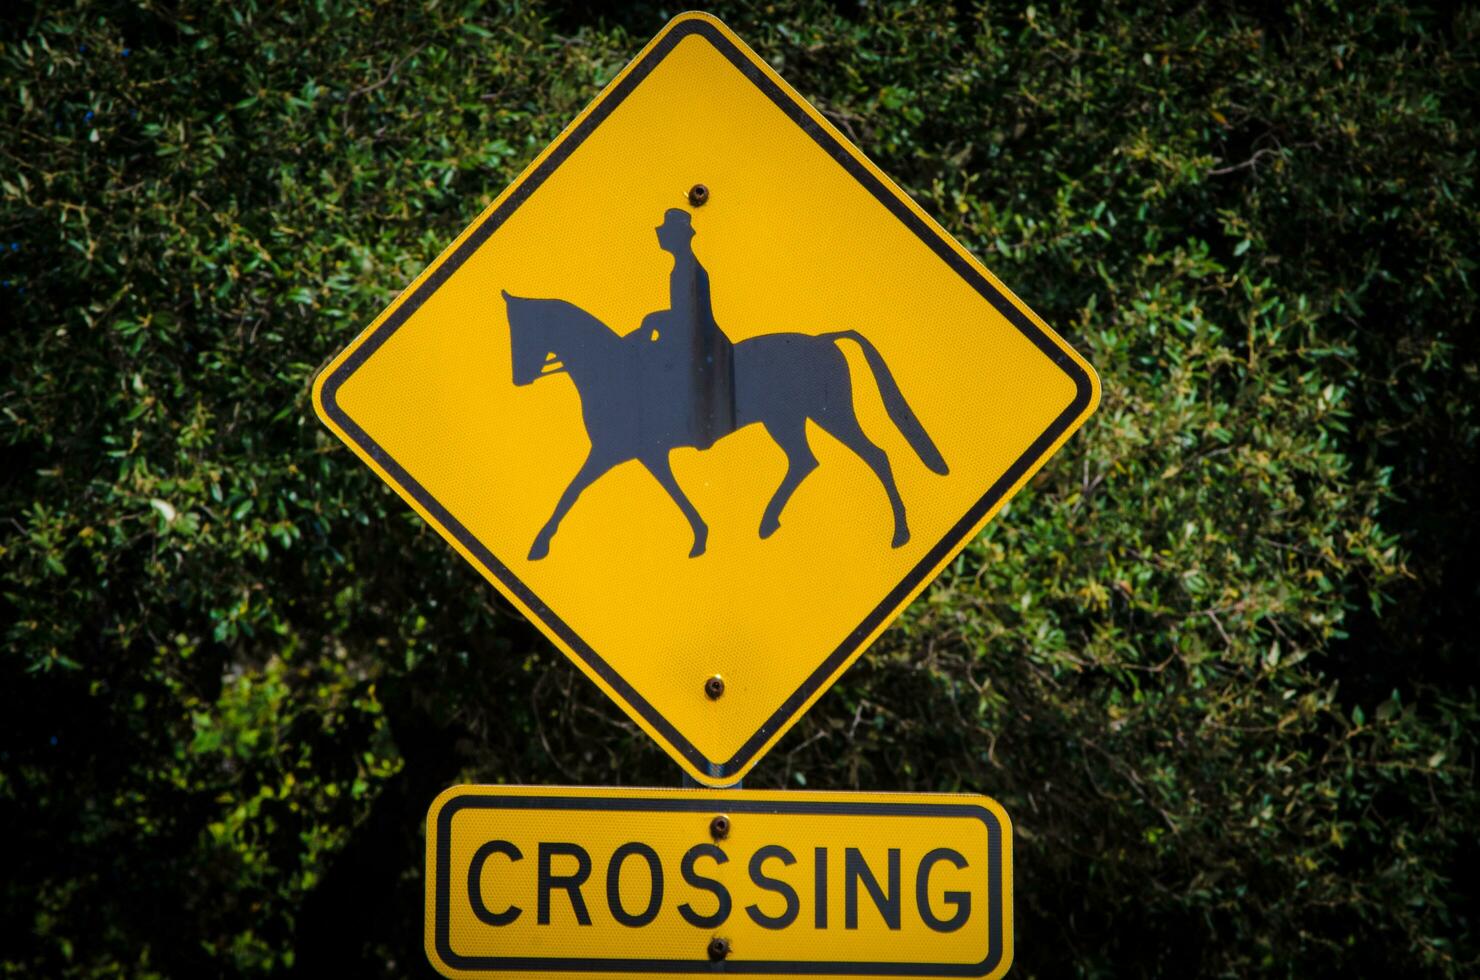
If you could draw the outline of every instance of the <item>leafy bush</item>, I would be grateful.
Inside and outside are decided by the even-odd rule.
[[[1133,5],[799,5],[717,11],[1093,361],[1107,393],[1092,422],[753,774],[752,785],[986,791],[1007,805],[1018,827],[1018,970],[1021,975],[1470,974],[1477,968],[1476,887],[1456,869],[1476,856],[1476,703],[1467,613],[1475,608],[1477,401],[1475,123],[1480,12],[1380,4],[1188,5],[1141,0]],[[421,820],[431,796],[453,780],[673,784],[673,765],[315,422],[305,394],[316,369],[439,251],[667,18],[643,5],[606,20],[567,7],[95,3],[14,11],[0,32],[0,312],[0,515],[4,972],[19,977],[426,973],[421,951]]]

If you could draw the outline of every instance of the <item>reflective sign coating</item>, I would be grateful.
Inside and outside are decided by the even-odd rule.
[[[322,420],[701,783],[728,786],[747,771],[1093,411],[1100,393],[1092,369],[716,19],[692,13],[673,21],[452,245],[318,377],[314,400]]]
[[[430,807],[427,825],[426,951],[433,965],[446,976],[590,976],[723,973],[781,976],[1001,976],[1012,959],[1012,831],[1006,812],[986,797],[968,795],[462,786],[445,791]]]

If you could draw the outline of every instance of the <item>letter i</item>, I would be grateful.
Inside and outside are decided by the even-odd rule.
[[[814,881],[815,885],[814,892],[815,904],[814,925],[815,929],[826,929],[828,922],[827,880],[827,850],[824,846],[815,849]]]

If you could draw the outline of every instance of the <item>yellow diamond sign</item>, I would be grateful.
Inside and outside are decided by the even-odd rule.
[[[1095,409],[1100,389],[1092,368],[723,25],[703,13],[674,19],[559,137],[317,379],[314,396],[321,419],[703,784],[734,784]]]

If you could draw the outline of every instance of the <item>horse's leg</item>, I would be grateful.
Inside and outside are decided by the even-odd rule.
[[[527,556],[532,561],[544,558],[548,553],[551,540],[560,523],[585,488],[615,465],[606,454],[599,454],[593,450],[562,494],[551,515],[539,532]]]
[[[804,415],[782,423],[766,422],[765,427],[772,438],[787,454],[788,468],[784,477],[765,509],[759,529],[759,536],[763,539],[769,538],[780,526],[780,516],[788,501],[803,479],[817,467],[818,462],[807,441]]]
[[[835,403],[829,409],[813,417],[817,424],[831,434],[865,461],[878,477],[888,495],[893,512],[894,528],[892,547],[899,548],[910,540],[904,505],[896,485],[888,458],[882,449],[870,441],[860,427],[851,404],[839,405]]]
[[[667,451],[643,458],[642,462],[659,483],[669,494],[691,525],[694,537],[689,557],[698,557],[704,553],[707,543],[707,526],[690,500],[686,496],[674,477],[668,458]]]

